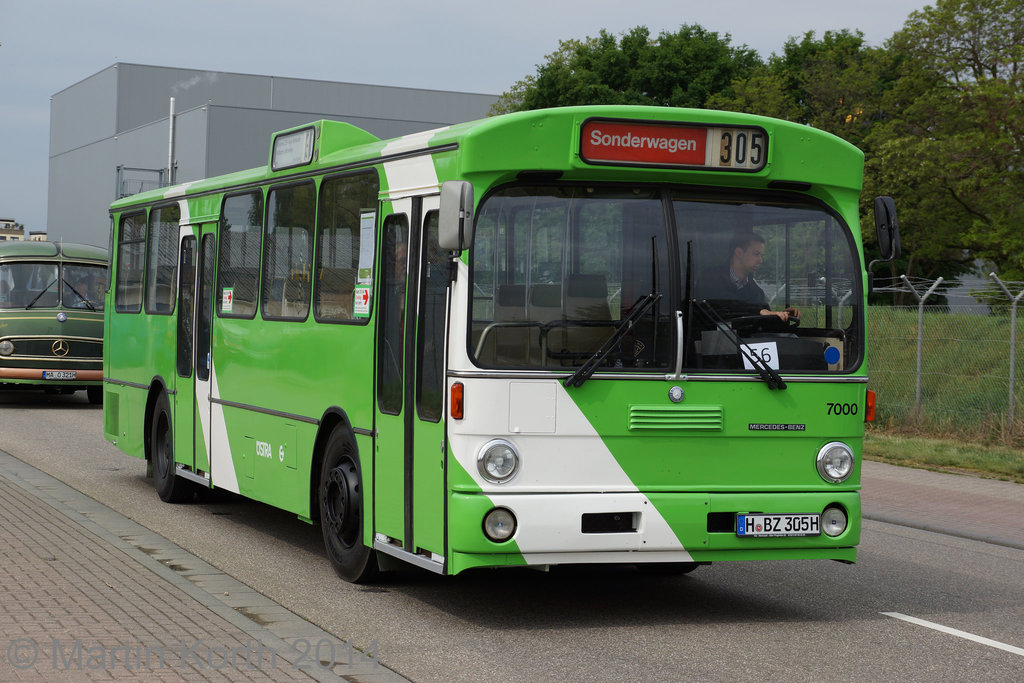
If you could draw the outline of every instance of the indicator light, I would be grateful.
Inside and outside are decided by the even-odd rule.
[[[452,418],[461,420],[464,416],[464,385],[460,382],[456,382],[451,385],[450,394],[449,413]]]

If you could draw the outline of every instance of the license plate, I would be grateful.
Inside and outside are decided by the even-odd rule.
[[[43,379],[62,380],[73,380],[77,379],[77,371],[43,371]]]
[[[820,535],[820,515],[816,514],[737,514],[737,536],[757,537],[815,536]]]

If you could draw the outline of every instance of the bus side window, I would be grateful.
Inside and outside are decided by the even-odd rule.
[[[404,214],[394,214],[386,218],[383,228],[383,250],[381,261],[380,314],[383,328],[378,337],[378,402],[381,411],[390,414],[400,414],[403,403],[404,332],[409,227],[408,217]]]
[[[115,299],[115,310],[120,313],[137,313],[141,310],[142,300],[142,288],[145,252],[146,222],[145,211],[121,216],[120,238],[117,247],[117,265]]]
[[[421,272],[419,329],[417,333],[417,359],[416,398],[419,417],[424,421],[438,422],[442,416],[444,383],[444,344],[448,257],[439,244],[438,210],[427,213],[424,229],[423,265]]]
[[[377,172],[360,173],[327,179],[322,183],[318,208],[317,261],[314,288],[314,316],[320,322],[344,322],[369,319],[365,311],[357,315],[355,299],[357,285],[364,288],[371,285],[373,238],[376,212],[375,208],[379,185]]]
[[[147,247],[146,300],[145,304],[146,312],[150,314],[168,314],[173,313],[176,295],[180,209],[177,204],[155,208],[150,214],[149,235]]]
[[[256,309],[258,290],[263,214],[262,195],[259,191],[227,197],[222,208],[220,224],[220,238],[217,281],[216,306],[217,316],[224,317],[254,318]]]
[[[262,293],[262,312],[264,317],[291,320],[304,320],[309,313],[312,260],[312,233],[315,208],[315,190],[312,181],[302,184],[275,188],[269,193],[267,219],[265,229]]]

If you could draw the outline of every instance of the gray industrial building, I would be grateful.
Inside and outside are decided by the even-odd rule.
[[[49,238],[107,246],[109,227],[108,206],[114,199],[164,185],[185,182],[267,164],[271,133],[318,119],[332,119],[351,123],[383,139],[485,117],[497,97],[490,95],[311,80],[117,63],[55,94],[51,100],[48,205]]]

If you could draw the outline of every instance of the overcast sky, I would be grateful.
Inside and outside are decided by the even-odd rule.
[[[117,62],[335,81],[499,94],[536,69],[562,40],[596,35],[602,28],[618,34],[643,24],[653,35],[695,23],[758,51],[763,58],[781,52],[786,40],[813,30],[819,38],[826,30],[861,30],[870,45],[881,45],[901,27],[910,13],[932,3],[917,0],[475,0],[301,0],[0,0],[0,217],[14,219],[30,230],[46,229],[50,96]]]

